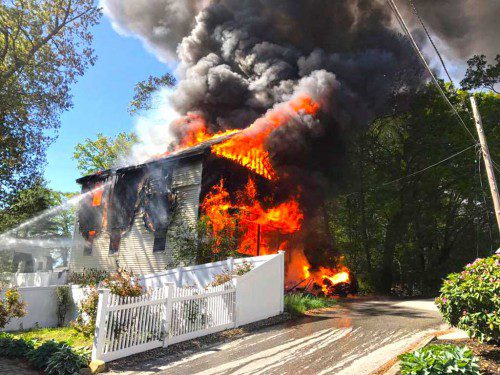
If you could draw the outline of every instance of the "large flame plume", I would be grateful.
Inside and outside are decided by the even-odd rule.
[[[333,268],[323,266],[316,269],[312,267],[301,249],[294,243],[293,238],[302,228],[304,213],[300,206],[300,186],[286,199],[274,203],[269,196],[261,196],[254,180],[249,178],[247,184],[239,190],[230,192],[226,187],[223,179],[214,185],[204,198],[201,207],[201,212],[210,224],[209,229],[216,242],[214,252],[220,252],[219,247],[224,235],[239,238],[237,251],[242,254],[259,255],[274,253],[281,249],[289,252],[286,275],[288,286],[298,285],[312,292],[320,292],[326,295],[334,294],[334,286],[341,283],[350,283],[349,271],[345,266],[338,265]],[[276,106],[243,130],[229,130],[225,132],[210,133],[205,120],[201,115],[190,113],[174,124],[182,133],[182,137],[174,152],[222,137],[228,138],[211,146],[212,153],[230,160],[271,181],[279,181],[279,175],[273,167],[269,152],[266,148],[266,141],[272,132],[288,123],[297,116],[316,116],[321,106],[308,95],[301,93],[286,102]]]

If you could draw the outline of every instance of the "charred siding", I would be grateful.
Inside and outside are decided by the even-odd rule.
[[[112,255],[109,254],[110,235],[106,230],[97,235],[93,243],[91,256],[83,254],[84,241],[78,230],[75,231],[75,240],[71,255],[70,268],[75,271],[80,271],[84,268],[95,268],[113,270],[119,265],[136,273],[147,273],[160,271],[168,267],[174,267],[187,261],[179,258],[179,254],[173,254],[167,243],[165,252],[153,252],[154,235],[145,229],[141,210],[135,215],[132,227],[129,232],[122,237],[118,252]],[[176,208],[179,217],[187,223],[195,224],[198,216],[202,170],[202,159],[198,157],[191,157],[177,161],[173,164],[172,187],[178,194],[178,204]]]

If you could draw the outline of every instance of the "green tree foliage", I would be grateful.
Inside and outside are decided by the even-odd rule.
[[[466,90],[482,88],[484,87],[497,93],[499,92],[495,90],[495,85],[500,82],[500,54],[495,57],[496,65],[487,64],[486,57],[485,55],[475,55],[467,61],[468,67],[465,77],[461,82],[462,87]]]
[[[152,104],[152,98],[153,94],[161,88],[174,86],[176,81],[174,77],[171,74],[167,73],[159,77],[150,76],[145,80],[137,83],[134,89],[134,95],[133,99],[130,104],[128,110],[131,115],[141,110],[146,110],[151,108]]]
[[[138,138],[136,134],[132,132],[130,133],[119,133],[114,139],[110,137],[105,136],[101,133],[97,134],[97,138],[93,140],[87,137],[84,142],[76,145],[73,155],[73,159],[77,161],[77,166],[80,172],[84,174],[92,174],[96,172],[114,167],[125,157],[130,153],[132,146],[138,142]]]
[[[331,229],[335,236],[338,247],[345,254],[347,263],[359,277],[361,284],[381,291],[409,295],[435,294],[442,278],[478,256],[488,255],[498,247],[499,241],[491,202],[482,164],[478,162],[478,154],[473,141],[457,121],[435,89],[430,86],[415,94],[410,101],[410,107],[404,112],[378,119],[366,133],[353,135],[349,143],[348,160],[345,176],[345,193],[330,202]],[[493,158],[500,161],[500,96],[491,93],[476,95]],[[468,92],[452,92],[447,93],[472,130],[473,125],[468,108]],[[443,163],[435,164],[462,150],[463,152]]]
[[[83,75],[87,67],[95,62],[95,56],[91,46],[92,40],[91,27],[99,21],[101,13],[94,0],[63,0],[57,1],[41,0],[7,0],[0,3],[0,198],[0,209],[4,207],[6,197],[20,189],[26,188],[39,172],[44,163],[46,147],[54,138],[60,123],[59,119],[61,112],[71,107],[70,86],[76,81],[77,77]]]

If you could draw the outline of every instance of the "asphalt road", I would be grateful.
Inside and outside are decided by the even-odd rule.
[[[422,339],[428,333],[441,327],[442,321],[431,300],[405,301],[359,301],[343,302],[341,305],[318,314],[280,325],[272,326],[240,339],[189,355],[172,363],[172,359],[162,358],[149,364],[143,372],[135,370],[134,374],[156,373],[181,375],[204,374],[291,374],[295,375],[302,374],[312,375],[319,374],[368,374],[380,367],[414,343]]]

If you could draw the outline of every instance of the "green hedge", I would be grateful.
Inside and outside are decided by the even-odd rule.
[[[44,371],[44,374],[51,375],[71,375],[88,365],[90,360],[90,354],[88,349],[82,348],[72,348],[65,342],[58,342],[51,340],[41,343],[36,340],[30,340],[19,338],[7,333],[0,333],[0,357],[14,358],[21,359],[23,358],[28,360],[34,368]]]
[[[470,337],[483,341],[499,343],[500,339],[500,254],[488,258],[475,260],[472,264],[468,264],[462,272],[448,275],[441,288],[440,295],[436,300],[436,304],[443,315],[444,319],[450,324],[466,331]]]

